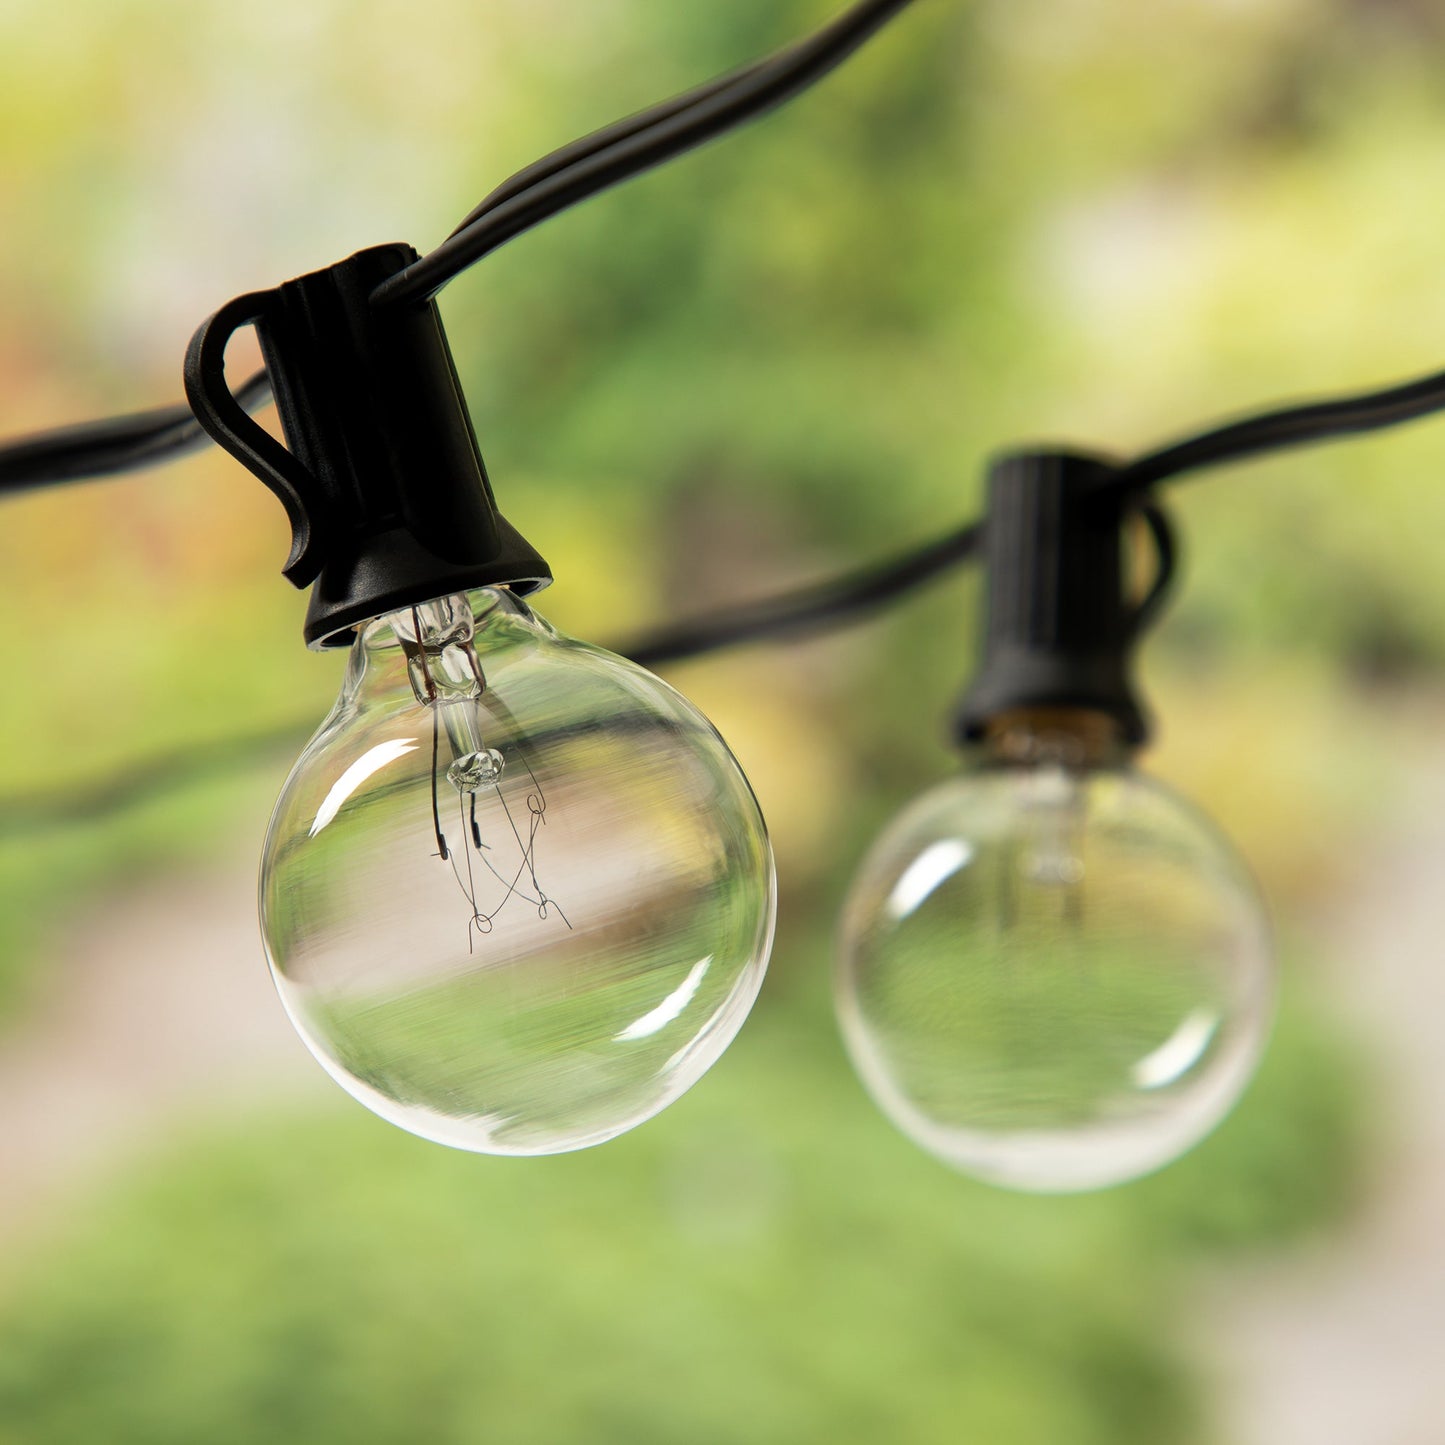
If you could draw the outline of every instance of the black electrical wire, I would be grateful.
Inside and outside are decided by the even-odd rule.
[[[738,644],[815,631],[883,606],[977,554],[981,528],[975,523],[959,528],[935,542],[849,576],[672,626],[621,649],[645,665],[657,666]],[[1102,491],[1137,495],[1173,477],[1272,451],[1346,435],[1361,434],[1419,419],[1445,408],[1445,372],[1369,393],[1256,414],[1152,451],[1115,468],[1101,485]],[[43,434],[0,449],[0,495],[43,485],[136,469],[178,456],[205,440],[188,411],[173,407]],[[256,407],[270,391],[263,372],[251,378],[238,393],[247,406]],[[1141,509],[1159,541],[1163,533],[1147,506]]]
[[[1444,372],[1375,392],[1260,413],[1153,451],[1111,469],[1099,486],[1100,494],[1126,493],[1138,499],[1137,511],[1147,526],[1158,558],[1157,577],[1134,615],[1136,631],[1150,626],[1165,601],[1176,570],[1177,544],[1172,523],[1156,499],[1142,495],[1161,482],[1194,471],[1280,449],[1341,436],[1366,433],[1419,419],[1445,408]],[[660,666],[733,645],[819,630],[892,602],[977,555],[983,540],[983,522],[974,521],[932,543],[856,573],[662,629],[618,650],[645,666]]]
[[[653,631],[611,649],[641,665],[655,669],[732,646],[804,635],[867,619],[878,608],[909,595],[977,555],[985,538],[983,525],[974,521],[937,540],[844,576]],[[193,784],[207,776],[242,770],[307,737],[314,720],[297,718],[294,722],[219,741],[209,741],[168,750],[163,756],[128,763],[119,778],[9,796],[0,808],[0,840],[52,827],[93,821],[134,805],[159,792]],[[1166,598],[1175,573],[1176,545],[1167,513],[1152,499],[1145,499],[1137,509],[1150,534],[1156,556],[1155,578],[1135,611],[1131,630],[1138,636],[1151,625]]]
[[[0,447],[0,495],[139,470],[162,464],[210,444],[210,438],[202,429],[187,405],[181,404],[105,420],[66,427],[24,438]],[[271,396],[269,379],[263,370],[254,375],[235,391],[238,402],[249,410],[257,409]]]
[[[693,90],[595,131],[554,151],[516,173],[495,189],[454,228],[448,239],[468,230],[472,224],[501,205],[578,162],[652,127],[672,120],[685,110],[712,97],[756,72],[769,62],[763,61],[711,81]]]
[[[657,164],[774,106],[821,78],[911,1],[863,0],[823,30],[777,54],[576,141],[517,173],[474,209],[443,246],[393,278],[377,294],[388,300],[404,300],[435,282],[437,286],[506,239],[591,194]],[[1445,408],[1445,372],[1376,392],[1267,412],[1161,448],[1121,467],[1104,485],[1137,493],[1171,477],[1278,449],[1399,424]],[[143,469],[178,457],[208,442],[186,407],[174,406],[61,429],[0,446],[0,494]],[[262,404],[270,391],[264,371],[250,378],[236,393],[248,409]],[[749,612],[746,636],[771,635],[772,624]]]
[[[849,574],[658,629],[613,649],[649,669],[665,666],[733,646],[805,635],[862,620],[878,609],[904,597],[978,556],[984,541],[984,522],[972,521],[937,540]],[[1133,631],[1140,635],[1155,621],[1173,585],[1177,563],[1177,540],[1168,514],[1156,499],[1140,497],[1135,509],[1148,530],[1156,558],[1155,578],[1133,614]]]
[[[270,759],[289,764],[316,726],[315,717],[224,738],[181,744],[151,756],[116,764],[108,775],[5,796],[0,811],[0,842],[56,828],[93,823],[162,794],[196,785],[212,777],[239,772]]]
[[[1122,465],[1102,485],[1102,490],[1136,492],[1184,474],[1266,453],[1349,435],[1363,434],[1416,420],[1445,409],[1445,372],[1441,372],[1372,392],[1269,410],[1218,426],[1206,432],[1167,445]]]
[[[761,61],[568,146],[519,173],[493,193],[441,245],[385,282],[373,295],[378,304],[403,304],[431,297],[464,270],[511,239],[577,203],[717,137],[774,108],[819,81],[913,1],[909,0],[862,0],[827,27],[768,60]]]
[[[847,621],[891,602],[976,555],[982,529],[974,522],[911,552],[839,579],[676,624],[620,649],[645,665],[657,666],[747,642],[802,634]],[[1101,485],[1106,492],[1125,491],[1137,495],[1172,477],[1279,449],[1384,428],[1418,419],[1445,408],[1445,372],[1370,393],[1256,414],[1148,453],[1115,468]],[[180,454],[201,443],[202,435],[187,411],[171,408],[41,435],[0,450],[0,494],[115,471],[136,469]],[[239,394],[252,407],[265,398],[269,388],[263,373],[251,378]],[[1148,506],[1140,508],[1163,549],[1169,542]]]
[[[506,239],[587,196],[660,163],[778,104],[824,76],[911,1],[864,0],[817,33],[788,49],[567,145],[514,175],[476,208],[441,247],[394,277],[377,293],[380,300],[401,301],[429,293]],[[625,649],[644,664],[659,665],[749,641],[802,633],[835,624],[885,605],[976,554],[981,528],[973,523],[917,550],[850,576],[670,627]],[[1114,469],[1102,488],[1138,494],[1171,477],[1282,448],[1392,426],[1445,408],[1445,372],[1378,391],[1261,413],[1161,448]],[[208,440],[186,407],[169,407],[28,437],[0,448],[0,493],[141,469],[182,455]],[[269,395],[269,380],[261,371],[238,389],[237,397],[250,409]],[[1168,573],[1169,539],[1160,513],[1143,506]]]
[[[525,191],[572,166],[645,131],[653,131],[725,92],[740,91],[744,85],[756,82],[763,73],[807,63],[807,52],[818,46],[831,47],[853,36],[860,21],[876,28],[903,6],[895,4],[886,6],[866,5],[844,14],[820,32],[772,56],[750,64],[598,130],[555,151],[519,171],[494,190],[455,227],[448,239],[460,235],[483,217]],[[855,47],[870,36],[872,29],[851,41]],[[860,12],[881,10],[890,12],[878,18]]]
[[[623,655],[644,666],[657,667],[744,643],[818,631],[860,618],[908,594],[976,555],[982,539],[982,526],[972,522],[945,537],[880,564],[800,590],[741,605],[657,631],[616,648]]]
[[[783,51],[570,143],[513,175],[473,210],[444,244],[415,265],[444,272],[427,295],[495,246],[573,203],[679,154],[779,104],[821,79],[912,0],[865,0],[819,32]],[[210,441],[183,404],[66,428],[0,445],[0,494],[133,471],[170,461]],[[236,390],[238,401],[251,410],[269,397],[269,381],[262,371]],[[456,264],[439,256],[447,246],[471,247],[475,243],[483,249]],[[401,278],[417,270],[413,266],[392,281],[400,288],[383,299],[406,300],[415,293]],[[519,225],[518,209],[533,217]],[[496,240],[499,224],[507,234]],[[512,208],[498,222],[496,213]]]
[[[430,296],[470,265],[525,230],[592,195],[675,157],[775,107],[818,81],[912,1],[863,0],[822,30],[779,53],[568,144],[513,175],[471,212],[439,248],[393,277],[374,293],[377,302],[404,303]],[[1276,450],[1387,428],[1445,409],[1444,372],[1365,394],[1307,403],[1245,417],[1154,450],[1114,469],[1101,483],[1101,491],[1134,495],[1158,551],[1158,576],[1134,616],[1137,631],[1154,619],[1174,573],[1174,541],[1166,514],[1144,492],[1171,478]],[[849,575],[664,628],[618,649],[646,666],[660,666],[742,643],[803,634],[860,619],[976,556],[983,539],[983,524],[972,522],[927,545]],[[172,406],[52,431],[0,445],[0,494],[146,468],[183,455],[209,440],[186,406]],[[123,787],[80,794],[56,811],[54,794],[25,799],[10,820],[21,829],[48,820],[112,811],[177,773],[173,755],[162,764],[140,765]],[[192,777],[241,765],[302,727],[194,747],[180,772]],[[270,382],[263,370],[235,391],[239,401],[252,410],[269,398]]]
[[[744,642],[801,635],[864,619],[876,609],[925,585],[974,555],[981,541],[982,527],[972,523],[939,540],[843,577],[648,633],[632,641],[615,644],[612,650],[653,669]],[[56,827],[91,823],[138,804],[159,793],[191,786],[207,777],[242,770],[298,746],[314,730],[315,718],[301,719],[223,740],[212,740],[170,748],[162,755],[130,761],[114,776],[0,798],[0,841]]]

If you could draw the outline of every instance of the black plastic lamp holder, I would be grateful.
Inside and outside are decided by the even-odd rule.
[[[1104,485],[1116,469],[1100,457],[1072,452],[1032,451],[1005,455],[992,464],[984,536],[987,591],[981,666],[955,712],[955,731],[959,742],[980,742],[994,721],[1014,712],[1076,709],[1112,718],[1124,743],[1137,746],[1147,740],[1149,727],[1131,680],[1133,646],[1167,572],[1167,559],[1161,555],[1161,581],[1143,604],[1128,598],[1124,572],[1124,523],[1129,512],[1140,507],[1136,500]]]
[[[399,608],[482,586],[505,585],[524,595],[551,582],[548,564],[498,512],[435,301],[378,306],[371,298],[379,285],[418,258],[415,248],[399,243],[366,249],[331,267],[231,301],[200,327],[184,362],[186,397],[205,432],[258,476],[281,499],[291,523],[294,543],[283,573],[298,587],[313,586],[304,634],[310,647],[346,646],[356,625]],[[286,447],[251,419],[226,384],[223,355],[233,333],[254,323],[277,404]]]

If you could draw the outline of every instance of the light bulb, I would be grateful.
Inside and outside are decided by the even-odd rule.
[[[743,773],[715,729],[675,690],[631,662],[559,634],[506,589],[492,588],[394,612],[359,629],[339,701],[292,771],[273,813],[261,868],[261,913],[268,956],[285,1008],[312,1052],[343,1087],[379,1115],[419,1135],[464,1149],[499,1154],[552,1154],[603,1142],[648,1119],[694,1084],[733,1039],[760,988],[776,912],[772,856],[761,813]]]
[[[995,735],[980,766],[939,785],[914,802],[885,830],[863,864],[846,906],[836,990],[842,1027],[854,1064],[877,1103],[906,1136],[951,1166],[996,1184],[1044,1193],[1114,1185],[1159,1168],[1192,1146],[1228,1112],[1251,1076],[1269,1028],[1273,995],[1269,927],[1247,868],[1209,821],[1161,784],[1133,771],[1102,737],[1023,724]]]

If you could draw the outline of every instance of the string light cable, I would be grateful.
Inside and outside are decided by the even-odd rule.
[[[351,649],[341,695],[292,768],[273,813],[261,862],[262,937],[287,1014],[331,1076],[369,1109],[420,1136],[479,1153],[547,1155],[601,1143],[649,1119],[699,1079],[732,1040],[758,992],[772,945],[777,890],[766,824],[743,772],[708,719],[646,670],[730,647],[834,629],[872,615],[968,563],[984,570],[980,661],[951,718],[965,766],[904,807],[861,861],[841,920],[835,996],[845,1042],[865,1087],[899,1130],[952,1167],[1003,1186],[1052,1193],[1113,1185],[1162,1167],[1210,1131],[1247,1085],[1268,1034],[1274,977],[1266,914],[1248,869],[1202,815],[1133,767],[1152,725],[1134,677],[1134,652],[1170,593],[1177,551],[1162,484],[1274,451],[1395,426],[1445,409],[1445,372],[1379,390],[1250,414],[1127,460],[1067,449],[1012,449],[991,461],[984,516],[856,572],[662,627],[613,651],[564,636],[539,617],[530,600],[552,580],[546,560],[501,512],[478,447],[434,296],[475,262],[556,214],[757,118],[817,83],[908,7],[910,0],[860,0],[813,36],[551,152],[495,189],[430,253],[390,244],[226,304],[197,329],[184,360],[186,403],[22,438],[0,446],[0,495],[137,471],[216,441],[275,493],[293,529],[284,576],[311,593],[303,633],[310,647]],[[174,752],[108,786],[9,798],[4,833],[97,816],[170,784],[245,764],[287,741],[287,728]],[[254,326],[265,368],[233,389],[224,372],[228,340]],[[1155,573],[1140,595],[1128,538],[1143,528]],[[252,419],[269,398],[277,405],[282,441]]]
[[[386,284],[379,298],[400,303],[433,293],[497,246],[555,214],[756,118],[821,80],[912,1],[908,0],[864,0],[818,33],[764,61],[756,62],[559,148],[511,176],[469,213],[441,246]],[[188,406],[181,405],[60,429],[0,445],[0,493],[139,470],[178,458],[210,441]],[[249,408],[261,408],[270,397],[270,381],[263,369],[236,390],[238,400]]]

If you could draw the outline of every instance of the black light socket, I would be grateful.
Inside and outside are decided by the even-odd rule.
[[[998,719],[1021,712],[1081,711],[1106,716],[1117,726],[1122,742],[1136,746],[1147,740],[1149,727],[1132,682],[1132,653],[1139,629],[1139,608],[1126,596],[1123,537],[1128,502],[1099,488],[1112,469],[1108,461],[1088,454],[1058,451],[1030,451],[1003,455],[990,468],[985,528],[986,606],[980,667],[954,714],[955,733],[959,742],[980,742]]]
[[[186,393],[203,427],[278,494],[292,520],[294,543],[285,573],[298,586],[313,585],[304,636],[316,648],[348,644],[355,625],[398,608],[480,586],[505,585],[520,593],[535,591],[552,580],[546,562],[499,514],[435,302],[377,306],[371,298],[378,285],[418,257],[412,246],[396,244],[366,249],[339,264],[228,303],[196,333],[186,363]],[[245,414],[224,383],[224,349],[232,333],[249,322],[256,326],[287,444],[284,448]]]

